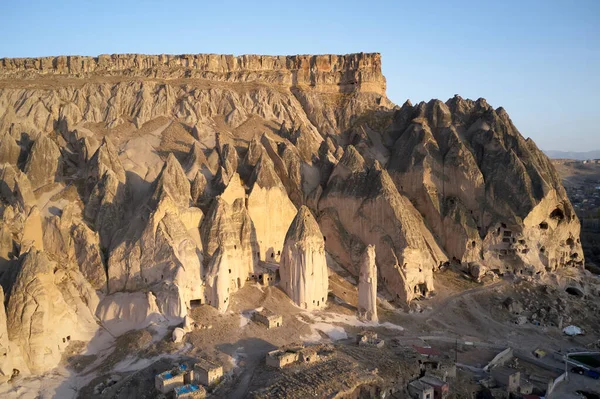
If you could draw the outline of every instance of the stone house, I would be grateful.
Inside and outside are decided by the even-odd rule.
[[[283,320],[281,315],[277,315],[267,309],[263,309],[262,311],[254,313],[252,317],[255,322],[260,323],[265,325],[268,329],[281,326],[283,324]]]
[[[411,398],[418,399],[434,399],[434,389],[429,385],[418,380],[410,382],[408,386],[408,391]]]
[[[499,385],[506,388],[507,392],[517,392],[519,388],[520,384],[520,372],[514,369],[508,368],[509,367],[499,366],[501,367],[496,367],[491,370],[491,375],[495,382]]]
[[[206,397],[206,391],[204,387],[190,384],[185,385],[181,386],[174,389],[174,395],[175,399],[202,399]]]
[[[298,361],[302,363],[312,363],[320,361],[319,350],[323,347],[320,345],[313,345],[305,347],[298,352]]]
[[[298,354],[297,350],[289,349],[278,349],[268,353],[266,357],[266,365],[277,368],[282,368],[290,364],[295,363],[298,359]],[[298,350],[301,348],[297,348]]]
[[[199,359],[201,360],[194,365],[193,376],[193,380],[198,383],[207,386],[209,386],[219,382],[219,381],[223,375],[223,370],[222,366],[220,366],[208,360],[204,359]]]
[[[429,375],[428,374],[418,380],[430,386],[433,388],[434,394],[433,399],[443,399],[447,397],[449,393],[449,384],[442,380],[436,377]]]
[[[165,394],[169,392],[178,387],[182,386],[190,381],[190,375],[186,365],[182,365],[174,369],[165,371],[155,376],[155,388],[162,393]]]
[[[370,331],[363,331],[357,335],[357,342],[359,346],[367,346],[381,348],[383,347],[385,343],[384,340],[378,338],[377,333]]]

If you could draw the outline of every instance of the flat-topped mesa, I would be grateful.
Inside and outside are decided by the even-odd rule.
[[[284,84],[290,86],[304,85],[318,87],[338,86],[339,91],[353,91],[357,89],[385,94],[385,80],[381,71],[381,55],[377,53],[356,53],[344,55],[301,55],[285,56],[197,54],[169,55],[118,54],[93,56],[63,56],[32,58],[0,58],[0,77],[27,76],[31,74],[55,74],[81,77],[86,74],[170,78],[201,78],[222,81],[259,81]]]

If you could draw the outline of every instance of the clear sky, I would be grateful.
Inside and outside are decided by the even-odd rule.
[[[389,99],[400,105],[408,98],[414,103],[435,98],[445,100],[455,94],[474,99],[484,96],[493,107],[504,106],[523,135],[534,139],[542,149],[582,151],[600,149],[599,107],[597,102],[600,91],[600,0],[540,1],[519,0],[393,1],[311,1],[160,1],[59,1],[0,0],[0,57],[21,57],[76,54],[95,55],[106,53],[173,53],[274,54],[278,55],[365,52],[381,52]]]

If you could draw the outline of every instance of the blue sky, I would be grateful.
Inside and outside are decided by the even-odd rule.
[[[542,1],[400,1],[262,1],[186,1],[174,3],[163,1],[0,1],[0,57],[19,57],[67,54],[94,55],[105,53],[160,53],[301,54],[367,52],[381,52],[383,61],[383,71],[387,79],[389,98],[400,105],[408,98],[414,103],[435,98],[446,100],[455,94],[474,99],[484,96],[492,106],[504,106],[523,135],[534,139],[542,149],[582,151],[600,148],[599,107],[597,102],[600,91],[600,0]]]

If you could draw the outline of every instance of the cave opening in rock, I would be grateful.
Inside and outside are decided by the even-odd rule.
[[[190,300],[190,308],[192,308],[192,309],[200,306],[201,304],[202,306],[202,300],[200,299],[192,299],[194,300]]]
[[[563,220],[565,216],[563,211],[559,208],[557,208],[551,212],[550,217],[559,221],[561,221]]]
[[[427,290],[426,284],[417,284],[414,288],[414,293],[422,296],[426,296]]]
[[[548,228],[548,224],[547,222],[543,222],[539,224],[539,228],[543,230],[547,230]]]
[[[584,294],[581,290],[575,287],[567,287],[565,290],[568,294],[579,297],[582,297]]]

